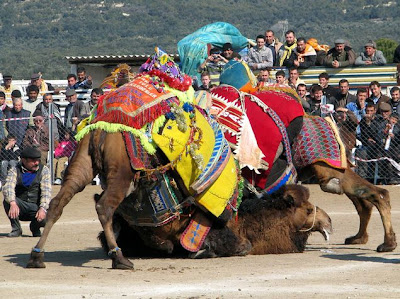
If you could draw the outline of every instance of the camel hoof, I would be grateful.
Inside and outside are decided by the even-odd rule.
[[[387,244],[388,243],[384,243],[378,246],[377,248],[377,252],[390,252],[394,250],[397,246],[397,243],[395,242],[394,242]]]
[[[360,238],[360,237],[353,236],[353,237],[346,238],[345,243],[346,245],[357,244],[366,244],[368,241],[368,235],[365,236]]]
[[[44,252],[38,252],[32,251],[31,254],[30,258],[27,264],[26,268],[44,268],[46,267],[43,261],[44,259]]]
[[[132,262],[131,262],[126,258],[123,255],[121,250],[116,250],[118,251],[113,251],[110,255],[110,256],[112,259],[112,268],[115,269],[120,269],[124,270],[129,269],[133,269],[134,266]]]

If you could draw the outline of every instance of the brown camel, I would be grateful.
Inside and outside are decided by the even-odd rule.
[[[96,130],[87,135],[80,141],[76,152],[72,158],[66,172],[62,186],[59,192],[51,201],[47,216],[47,222],[42,235],[37,244],[33,249],[27,265],[28,268],[45,268],[43,249],[51,228],[60,217],[64,208],[75,194],[83,190],[98,173],[102,178],[104,191],[100,197],[96,199],[96,210],[103,229],[113,268],[124,269],[133,268],[133,264],[124,257],[116,241],[113,229],[112,221],[115,210],[129,193],[131,183],[134,178],[134,173],[131,167],[123,138],[121,133],[107,133],[101,130]],[[245,255],[251,249],[248,241],[234,235],[223,221],[215,222],[223,227],[220,230],[231,235],[230,246],[229,255]],[[178,225],[174,223],[166,227],[175,235],[183,229],[188,220]],[[155,233],[153,238],[148,238],[150,242],[158,242],[159,238]],[[214,249],[215,246],[221,246],[216,244],[207,249],[218,253],[219,249]],[[167,251],[169,244],[164,244]],[[204,213],[199,208],[198,213]],[[210,233],[210,237],[214,234]]]
[[[302,180],[311,176],[315,176],[323,191],[336,194],[341,194],[345,193],[353,203],[359,215],[360,221],[360,226],[357,234],[345,240],[345,244],[365,244],[368,240],[367,228],[372,211],[373,205],[377,208],[381,217],[384,229],[384,242],[377,247],[377,252],[384,252],[393,251],[397,246],[395,234],[393,230],[391,219],[391,209],[389,192],[382,188],[375,186],[359,176],[350,169],[350,166],[343,170],[337,169],[325,163],[318,162],[301,169],[297,169],[300,179]],[[266,105],[273,110],[285,124],[290,143],[295,139],[294,128],[300,129],[298,125],[293,125],[295,120],[301,118],[290,119],[289,116],[291,116],[289,107],[294,107],[292,111],[298,111],[298,102],[290,100],[285,92],[279,92],[276,87],[268,92],[256,92],[251,96],[242,93],[228,85],[221,85],[211,90],[214,112],[222,126],[226,126],[225,138],[233,144],[236,144],[236,135],[229,133],[236,128],[228,122],[232,122],[227,115],[232,112],[233,120],[239,119],[238,115],[250,107],[253,107],[253,111],[258,112],[258,115],[250,114],[246,114],[250,121],[258,124],[259,129],[263,124],[267,129],[265,130],[273,129],[274,124],[268,125],[267,119],[270,123],[272,118],[265,113],[262,116],[258,111],[266,111]],[[245,103],[245,108],[240,110],[240,113],[237,110],[239,98],[241,103]],[[346,145],[351,146],[356,140],[346,139]],[[268,143],[269,139],[264,140],[257,140],[258,144]],[[291,98],[297,98],[297,95],[290,93]],[[274,162],[271,173],[278,164]],[[257,102],[258,109],[254,109],[254,102]],[[351,126],[346,126],[349,131]],[[231,103],[237,103],[231,107]],[[242,126],[238,122],[237,126]]]
[[[308,188],[298,185],[287,185],[272,195],[267,195],[262,198],[249,198],[245,197],[240,207],[237,221],[233,220],[228,222],[228,226],[234,232],[235,236],[249,241],[253,247],[248,254],[278,254],[298,252],[303,252],[310,234],[315,231],[320,232],[327,240],[332,230],[330,217],[322,210],[308,202],[309,194]],[[117,209],[113,219],[114,230],[117,235],[117,242],[125,256],[162,256],[179,255],[187,256],[187,250],[184,254],[179,242],[180,234],[185,228],[188,221],[183,217],[166,226],[158,227],[140,227],[129,224],[132,217],[121,209]],[[214,227],[206,241],[207,248],[188,256],[198,258],[236,255],[236,250],[232,251],[235,247],[231,245],[233,239],[230,231],[223,228]],[[99,236],[103,249],[107,252],[108,248],[103,231]],[[129,202],[133,199],[129,197],[124,200]]]

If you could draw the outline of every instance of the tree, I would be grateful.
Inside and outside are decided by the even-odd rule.
[[[377,40],[376,39],[377,49],[378,49],[382,51],[384,55],[387,60],[387,63],[391,63],[393,62],[393,58],[394,52],[397,46],[397,42],[391,39],[385,38],[381,38]]]

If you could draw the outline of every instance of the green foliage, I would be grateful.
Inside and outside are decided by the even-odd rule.
[[[386,38],[382,38],[377,40],[376,39],[377,49],[378,49],[382,51],[388,63],[392,63],[395,50],[398,44],[393,40]]]
[[[156,44],[172,54],[177,52],[176,44],[179,40],[203,26],[218,21],[228,22],[236,26],[244,36],[252,38],[270,28],[274,28],[277,36],[281,37],[283,28],[277,25],[279,21],[287,20],[288,29],[292,29],[300,36],[307,38],[315,37],[321,43],[333,45],[333,40],[340,37],[349,40],[356,51],[362,51],[366,40],[388,39],[400,41],[400,18],[398,18],[399,5],[397,1],[377,0],[344,0],[338,1],[322,0],[318,1],[310,0],[297,1],[287,0],[222,0],[218,1],[210,0],[199,1],[195,0],[158,1],[152,0],[107,0],[103,1],[87,0],[83,1],[77,0],[1,0],[0,6],[0,73],[12,73],[16,79],[27,79],[33,71],[41,70],[45,78],[63,79],[70,69],[65,56],[81,56],[115,54],[150,54]],[[392,46],[378,46],[384,50],[387,58],[392,60]]]

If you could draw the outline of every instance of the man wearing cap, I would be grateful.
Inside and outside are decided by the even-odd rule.
[[[386,64],[386,60],[382,51],[376,49],[376,43],[371,40],[366,43],[364,47],[365,51],[360,53],[360,54],[355,61],[355,65],[359,66],[364,65],[384,65]]]
[[[67,89],[66,92],[66,99],[69,103],[66,107],[64,117],[64,126],[68,129],[75,131],[77,123],[79,122],[78,116],[79,112],[79,109],[82,103],[77,101],[77,95],[75,89]]]
[[[31,76],[31,81],[29,85],[36,85],[39,89],[40,94],[42,95],[50,91],[54,91],[54,87],[49,83],[45,82],[42,78],[42,74],[40,73],[33,73]]]
[[[12,84],[12,76],[10,75],[4,75],[3,78],[3,82],[0,86],[0,91],[3,91],[5,94],[7,99],[11,99],[11,93],[15,90],[17,90],[21,92],[22,94],[22,90],[21,86]]]
[[[20,153],[21,161],[16,167],[9,170],[3,191],[4,199],[3,203],[5,211],[10,221],[12,229],[7,237],[18,237],[22,235],[22,229],[19,220],[26,221],[31,221],[30,225],[30,229],[34,237],[38,237],[41,235],[40,228],[44,226],[47,211],[51,197],[51,180],[50,171],[48,167],[40,163],[41,152],[36,148],[32,147],[27,147]]]
[[[233,51],[233,47],[231,43],[226,43],[223,45],[222,52],[222,57],[224,58],[224,62],[226,63],[231,60],[234,59],[241,59],[240,55],[237,53]]]
[[[41,154],[41,161],[46,162],[48,154],[49,148],[49,131],[48,127],[44,125],[44,117],[40,111],[34,111],[33,118],[34,126],[27,129],[23,140],[23,148],[26,148],[30,146],[35,146],[40,150]],[[55,140],[55,148],[58,144],[58,140]]]
[[[356,57],[355,53],[351,47],[347,45],[345,45],[345,40],[343,39],[338,39],[336,40],[335,41],[335,46],[334,48],[329,50],[324,60],[324,65],[328,67],[339,68],[341,68],[354,65],[354,64]]]

